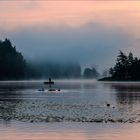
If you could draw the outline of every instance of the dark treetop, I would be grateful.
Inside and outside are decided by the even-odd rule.
[[[13,47],[10,41],[11,40],[5,39],[4,41],[0,41],[0,80],[15,79],[23,79],[25,74],[25,71],[26,63],[21,53],[16,50],[16,47]]]
[[[110,75],[111,75],[110,77],[106,77],[102,79],[99,80],[104,80],[107,81],[105,80],[124,81],[136,81],[140,80],[140,59],[136,57],[135,58],[131,52],[127,55],[126,55],[121,51],[120,50],[118,57],[117,55],[116,63],[114,67],[110,68]]]

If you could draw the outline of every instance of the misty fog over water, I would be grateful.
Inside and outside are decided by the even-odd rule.
[[[26,59],[30,61],[35,63],[39,63],[47,61],[57,63],[76,62],[80,63],[82,67],[97,65],[99,69],[99,70],[103,70],[108,67],[113,66],[111,65],[115,62],[112,60],[114,60],[118,52],[118,50],[122,49],[122,50],[130,46],[132,37],[130,36],[126,33],[122,31],[120,32],[121,29],[110,29],[101,24],[95,23],[90,23],[86,25],[78,28],[74,28],[66,26],[50,27],[45,26],[39,27],[34,26],[25,28],[26,29],[18,29],[17,31],[13,32],[5,32],[3,37],[9,37],[12,41],[14,46],[15,45],[16,45],[18,50],[22,52]]]

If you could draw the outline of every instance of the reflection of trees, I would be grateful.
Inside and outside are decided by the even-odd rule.
[[[121,104],[127,104],[132,105],[138,103],[140,103],[140,86],[138,85],[136,85],[132,84],[134,85],[128,84],[112,84],[111,87],[113,89],[115,89],[118,103]]]
[[[84,83],[83,85],[84,89],[96,89],[98,85],[97,84],[89,83]]]
[[[19,100],[17,101],[22,100],[21,96],[22,98],[22,92],[16,90],[18,89],[11,87],[7,87],[7,89],[1,89],[0,92],[0,101],[12,101],[10,100],[14,101],[12,100],[16,101]]]

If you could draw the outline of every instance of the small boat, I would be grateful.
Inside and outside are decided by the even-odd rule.
[[[62,91],[59,89],[55,90],[57,89],[48,89],[48,91]]]
[[[49,78],[49,81],[43,83],[50,86],[49,87],[48,91],[51,91],[49,92],[54,91],[60,91],[58,92],[62,91],[60,89],[56,89],[52,88],[52,85],[54,85],[54,81],[51,80],[51,78]]]

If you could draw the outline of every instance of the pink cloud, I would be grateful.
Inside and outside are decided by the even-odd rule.
[[[30,1],[18,1],[20,2],[14,1],[4,1],[6,2],[2,1],[0,3],[0,28],[3,29],[5,28],[9,30],[10,29],[16,29],[24,27],[37,26],[52,26],[65,25],[75,27],[79,27],[91,22],[101,23],[107,25],[105,26],[114,27],[121,27],[127,30],[131,33],[135,33],[138,34],[140,27],[139,29],[140,21],[140,2],[138,1],[115,1],[107,1],[99,1],[101,2],[93,1],[39,1],[41,2],[37,1],[36,2]]]

